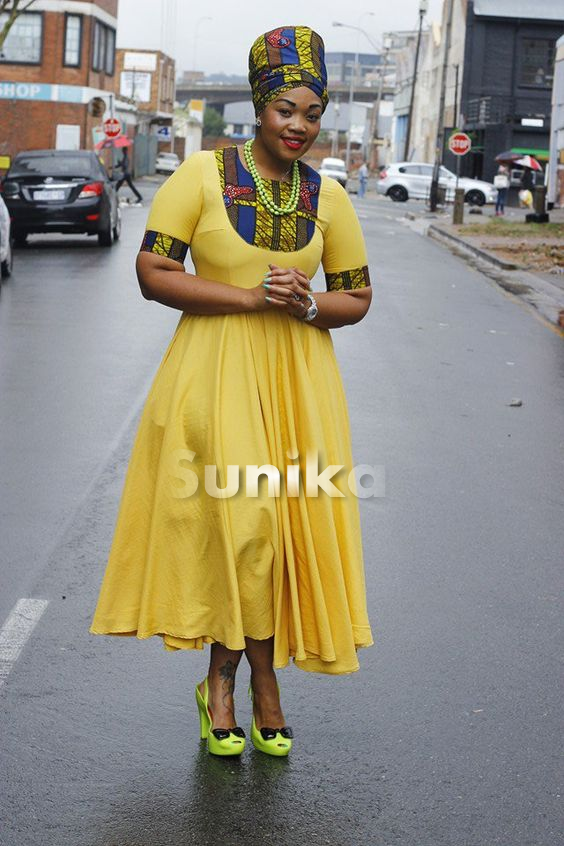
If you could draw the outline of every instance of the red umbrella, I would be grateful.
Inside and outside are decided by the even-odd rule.
[[[533,157],[529,155],[525,155],[513,161],[513,165],[524,167],[533,170],[541,172],[542,171],[542,167],[538,161]]]
[[[111,147],[120,148],[132,146],[133,142],[132,140],[125,136],[122,135],[118,137],[113,139],[106,139],[97,143],[95,147],[96,150],[111,148]]]

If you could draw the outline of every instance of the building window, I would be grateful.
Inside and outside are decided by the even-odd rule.
[[[106,74],[113,76],[115,69],[115,51],[116,35],[115,30],[106,27],[106,40],[105,63],[105,70]]]
[[[552,88],[555,56],[555,45],[553,41],[548,39],[523,39],[522,44],[522,56],[520,72],[520,85],[548,88]]]
[[[66,14],[65,31],[64,66],[79,67],[81,63],[82,25],[82,15]]]
[[[96,20],[94,24],[92,52],[92,71],[102,71],[109,75],[113,75],[115,68],[115,48],[116,36],[115,31]]]
[[[102,42],[104,35],[104,26],[98,21],[94,20],[92,51],[92,71],[101,71],[104,55],[104,46]]]
[[[23,13],[16,20],[12,26],[0,52],[0,61],[4,63],[25,64],[41,64],[43,17],[41,13]],[[0,13],[0,31],[8,18],[8,13]]]

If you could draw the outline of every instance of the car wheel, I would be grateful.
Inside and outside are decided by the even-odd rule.
[[[5,260],[1,262],[0,269],[0,275],[2,279],[8,278],[12,275],[13,267],[13,255],[12,250],[10,245],[8,256]]]
[[[21,248],[25,247],[27,242],[28,234],[27,232],[16,232],[14,236],[14,243],[16,247]]]
[[[122,223],[121,210],[118,205],[116,213],[116,222],[112,232],[114,241],[118,241],[120,237],[121,233],[121,227]]]
[[[395,185],[390,188],[387,192],[389,197],[395,202],[406,202],[408,199],[408,193],[405,187],[399,185]]]
[[[104,247],[111,247],[113,243],[113,233],[110,214],[109,215],[109,211],[105,219],[104,224],[102,229],[98,231],[98,242],[99,246]]]
[[[465,199],[470,205],[477,206],[482,206],[486,203],[486,198],[483,192],[479,190],[474,189],[469,191],[466,195]]]

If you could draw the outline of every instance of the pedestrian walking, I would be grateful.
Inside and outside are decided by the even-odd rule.
[[[509,185],[509,173],[508,169],[505,165],[500,164],[497,173],[494,178],[494,186],[497,190],[497,195],[495,211],[495,216],[504,216],[505,212],[504,212]]]
[[[94,634],[160,636],[167,651],[211,649],[208,674],[195,688],[202,737],[213,755],[241,754],[245,746],[245,731],[235,720],[234,696],[236,672],[244,652],[251,667],[252,744],[265,755],[284,756],[291,750],[293,733],[283,714],[276,672],[292,660],[301,671],[338,675],[359,670],[358,649],[374,644],[367,611],[358,499],[349,487],[352,458],[347,403],[329,329],[360,322],[371,304],[371,288],[364,237],[348,194],[336,180],[322,177],[302,160],[318,136],[328,99],[323,40],[307,26],[283,27],[260,36],[250,49],[249,78],[256,117],[256,136],[243,145],[193,153],[159,189],[153,201],[136,267],[143,296],[183,312],[151,386],[140,420],[124,484],[112,545],[90,631]],[[343,474],[331,477],[337,495],[304,490],[310,456],[314,466],[343,465]],[[310,282],[322,262],[327,290],[314,296]],[[268,476],[249,489],[249,478],[258,467]],[[183,271],[188,248],[195,266],[194,274]],[[245,474],[247,487],[234,495],[240,478],[230,468]]]
[[[533,204],[532,192],[534,185],[534,180],[531,168],[524,167],[520,182],[519,200],[522,208],[531,208]]]
[[[358,195],[361,199],[365,196],[366,192],[369,174],[368,167],[366,161],[363,161],[358,170],[359,186]]]
[[[121,175],[116,184],[116,194],[119,190],[124,184],[127,184],[136,196],[139,203],[142,203],[143,198],[142,196],[134,184],[130,168],[128,151],[127,147],[122,147],[122,157],[116,167],[121,171]]]

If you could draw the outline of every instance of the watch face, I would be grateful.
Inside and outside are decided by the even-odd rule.
[[[316,305],[312,305],[308,311],[306,317],[307,320],[310,321],[314,319],[317,315],[318,313],[318,308]]]

